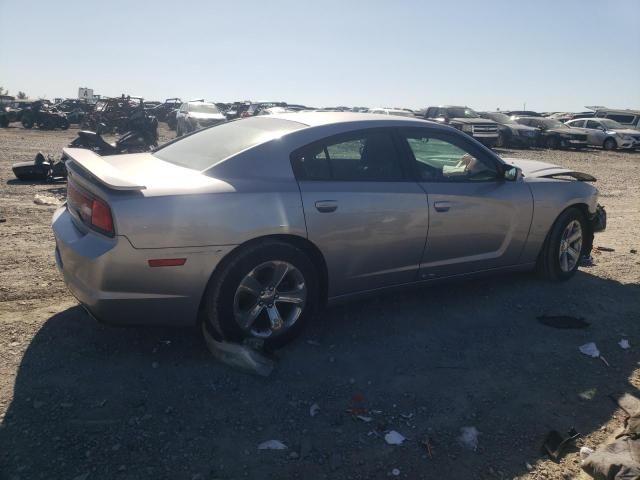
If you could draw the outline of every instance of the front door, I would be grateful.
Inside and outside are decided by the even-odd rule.
[[[474,142],[456,135],[417,128],[403,130],[401,135],[406,142],[422,186],[428,197],[429,221],[428,237],[420,268],[420,278],[425,279],[436,278],[509,266],[517,264],[527,238],[533,211],[533,197],[528,187],[523,181],[508,181],[504,179],[498,161]]]
[[[309,238],[321,251],[327,264],[330,297],[409,282],[416,280],[427,233],[428,223],[427,197],[423,189],[411,179],[401,164],[396,142],[388,129],[368,129],[332,137],[301,149],[292,155],[292,163],[299,183]]]

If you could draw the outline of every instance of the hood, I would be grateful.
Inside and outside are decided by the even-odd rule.
[[[189,118],[196,120],[225,120],[226,118],[223,114],[219,113],[209,113],[191,112],[193,113],[189,113]]]
[[[478,118],[454,117],[456,118],[451,118],[450,121],[454,121],[458,123],[467,124],[485,124],[483,125],[492,124],[490,125],[496,124],[496,122],[490,119]]]
[[[516,130],[527,131],[532,131],[536,132],[540,131],[536,128],[525,125],[519,124],[515,123],[517,124],[503,124],[508,127]]]
[[[579,172],[556,165],[544,162],[513,158],[504,158],[505,163],[513,165],[521,169],[525,180],[528,178],[558,178],[560,179],[568,177],[581,181],[595,182],[597,178],[585,173]]]
[[[607,133],[611,134],[630,135],[636,136],[640,135],[640,130],[628,128],[623,128],[625,129],[615,129],[607,130]]]
[[[542,130],[543,133],[547,133],[551,132],[563,135],[570,135],[575,134],[582,135],[586,135],[590,132],[587,129],[575,127],[569,128],[551,128],[546,130]]]

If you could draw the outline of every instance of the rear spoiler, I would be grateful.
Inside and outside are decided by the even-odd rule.
[[[97,154],[91,150],[76,148],[63,148],[63,155],[69,158],[68,162],[75,166],[79,167],[82,171],[90,176],[101,184],[113,190],[124,190],[128,191],[135,190],[144,190],[146,186],[135,183],[130,180],[123,177],[120,171]]]

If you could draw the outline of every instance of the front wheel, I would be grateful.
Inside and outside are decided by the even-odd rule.
[[[569,279],[576,273],[584,250],[588,243],[586,222],[583,213],[577,208],[573,207],[566,210],[557,218],[544,244],[537,261],[537,271],[542,278],[556,281]]]
[[[554,136],[551,136],[547,138],[546,143],[547,148],[554,149],[559,149],[561,145],[560,139]]]
[[[608,151],[614,150],[617,148],[617,144],[614,138],[608,138],[604,141],[603,146],[603,148]]]
[[[275,241],[271,241],[248,247],[237,254],[212,278],[205,294],[205,320],[208,331],[221,340],[240,341],[247,338],[263,340],[266,348],[278,347],[292,340],[315,314],[318,301],[317,274],[314,265],[303,251],[289,244]]]

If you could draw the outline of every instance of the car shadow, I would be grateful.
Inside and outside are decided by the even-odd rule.
[[[499,471],[507,478],[526,473],[525,463],[539,461],[542,441],[551,428],[565,433],[571,426],[586,435],[608,423],[616,408],[607,395],[623,391],[636,392],[631,382],[637,368],[637,354],[616,345],[623,335],[635,346],[640,338],[640,325],[635,321],[640,307],[640,286],[596,277],[587,268],[569,282],[548,284],[523,273],[380,294],[326,309],[297,341],[279,352],[279,366],[270,378],[261,378],[239,373],[214,361],[195,330],[154,328],[115,328],[96,323],[77,306],[49,317],[28,345],[15,378],[13,397],[0,428],[0,471],[9,478],[192,478],[384,478],[396,467],[408,478],[479,478]],[[541,314],[582,316],[592,325],[581,330],[558,330],[540,324],[535,318]],[[456,440],[463,426],[474,426],[480,433],[478,451],[464,450]],[[594,340],[611,366],[579,353],[578,346]],[[409,440],[401,447],[388,446],[382,437],[387,430],[397,430]],[[289,446],[286,452],[256,450],[259,442],[277,439]],[[321,413],[310,416],[311,404],[318,403]],[[356,406],[361,420],[345,412]],[[420,442],[429,436],[430,452]]]

